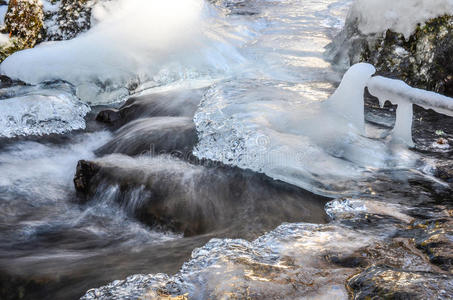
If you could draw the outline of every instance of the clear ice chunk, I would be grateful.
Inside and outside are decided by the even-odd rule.
[[[82,103],[74,96],[66,90],[25,87],[26,93],[0,100],[0,137],[11,138],[17,136],[60,134],[74,130],[84,129],[86,125],[84,117],[90,111],[90,107]],[[2,90],[3,94],[9,94]]]

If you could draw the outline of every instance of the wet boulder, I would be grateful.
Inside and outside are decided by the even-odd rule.
[[[76,173],[73,180],[74,184],[75,187],[77,191],[85,194],[89,192],[90,184],[91,179],[97,174],[100,168],[98,165],[90,162],[88,161],[82,160],[80,161],[79,161],[76,169]]]
[[[247,171],[223,166],[209,166],[193,165],[178,159],[162,155],[155,157],[143,156],[135,158],[121,155],[111,155],[89,162],[83,161],[79,162],[74,180],[76,189],[86,197],[82,200],[99,201],[106,201],[113,205],[118,205],[127,212],[150,226],[161,225],[177,232],[182,232],[187,236],[206,233],[236,226],[242,230],[248,227],[251,222],[255,224],[259,223],[270,229],[285,221],[292,222],[304,220],[308,222],[320,223],[325,221],[325,214],[323,207],[326,199],[280,182],[273,181],[264,176]]]
[[[45,29],[46,31],[44,40],[48,41],[65,40],[71,39],[77,36],[77,35],[90,29],[91,23],[92,9],[94,5],[101,1],[79,0],[52,0],[53,5],[60,7],[56,10],[50,10],[45,13]]]
[[[4,30],[12,36],[18,38],[21,42],[24,48],[28,48],[33,47],[42,36],[43,22],[44,14],[42,4],[39,0],[10,0],[7,12],[5,16],[5,28]]]
[[[113,139],[96,151],[97,155],[103,155],[115,153],[120,153],[132,156],[143,154],[155,155],[160,154],[168,154],[179,155],[183,157],[191,156],[192,150],[198,140],[194,122],[190,118],[180,117],[157,117],[153,118],[146,118],[133,121],[125,125],[115,132]]]
[[[416,246],[426,254],[432,264],[439,266],[442,270],[453,273],[453,255],[452,251],[453,247],[453,220],[449,219],[438,219],[420,223],[416,225],[423,230],[416,236]]]
[[[438,274],[427,272],[412,272],[390,268],[386,266],[374,266],[355,276],[350,279],[347,284],[352,292],[354,300],[369,299],[447,299],[452,296],[453,284],[453,276],[445,274]]]
[[[1,45],[0,46],[0,61],[2,61],[15,52],[24,49],[34,47],[42,37],[43,31],[43,22],[44,14],[42,4],[39,0],[10,0],[5,17],[5,25],[2,30],[5,33],[10,35],[10,39]]]
[[[153,117],[161,117],[165,116],[172,117],[193,117],[205,92],[205,89],[185,89],[181,90],[162,92],[139,96],[130,98],[118,109],[109,109],[102,111],[97,115],[96,120],[109,124],[117,128],[127,123],[140,118]]]
[[[356,17],[350,14],[343,29],[327,48],[327,53],[335,63],[346,67],[359,62],[367,62],[376,66],[378,73],[390,77],[402,79],[409,84],[416,87],[433,91],[451,96],[453,95],[453,67],[449,60],[453,54],[453,16],[446,15],[431,19],[423,24],[419,24],[410,37],[406,38],[403,34],[389,30],[382,32],[367,34],[362,33],[359,28],[359,22]]]

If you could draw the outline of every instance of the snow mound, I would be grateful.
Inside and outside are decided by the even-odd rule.
[[[25,94],[18,95],[14,97],[0,100],[0,137],[4,137],[9,138],[17,136],[60,134],[79,129],[84,129],[86,125],[83,117],[91,110],[88,106],[79,102],[77,98],[67,91],[51,89],[35,89],[29,88]]]
[[[64,80],[76,86],[78,97],[88,103],[101,103],[122,101],[138,84],[150,81],[162,85],[188,78],[213,77],[228,71],[233,63],[242,61],[242,56],[223,38],[223,34],[210,25],[211,19],[218,17],[213,7],[201,0],[114,0],[97,4],[92,11],[93,27],[88,31],[71,40],[55,42],[44,43],[35,48],[15,53],[3,62],[0,69],[2,74],[34,85],[47,80]]]
[[[395,32],[402,33],[407,39],[414,31],[418,24],[422,24],[430,19],[444,15],[453,13],[453,0],[400,0],[396,1],[392,0],[356,0],[353,5],[349,16],[352,20],[357,19],[360,31],[364,34],[370,34],[384,32],[389,29]]]

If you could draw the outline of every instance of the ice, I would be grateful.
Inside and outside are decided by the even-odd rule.
[[[416,160],[416,155],[401,149],[396,150],[389,148],[386,141],[367,138],[352,123],[348,118],[335,109],[334,101],[335,97],[326,102],[308,101],[299,94],[289,91],[291,86],[286,87],[281,83],[277,89],[275,83],[243,81],[241,85],[229,83],[218,84],[206,94],[195,116],[195,121],[199,135],[199,142],[194,151],[196,156],[221,162],[264,173],[273,178],[284,181],[323,195],[353,194],[361,186],[351,182],[366,181],[374,169],[394,167],[410,167]],[[359,103],[359,107],[363,110],[363,104]],[[365,90],[361,87],[362,95]]]
[[[205,95],[195,116],[199,142],[194,151],[196,156],[213,160],[263,173],[275,179],[284,181],[323,195],[345,195],[354,194],[362,188],[361,184],[367,181],[378,170],[395,167],[411,168],[417,160],[417,155],[404,149],[389,147],[384,139],[369,138],[365,136],[363,95],[366,84],[374,72],[374,66],[361,64],[351,68],[337,92],[329,82],[339,80],[338,75],[323,58],[322,49],[330,42],[329,38],[319,32],[327,15],[331,16],[342,7],[328,2],[293,1],[267,7],[261,3],[260,9],[270,27],[263,29],[260,36],[242,52],[255,62],[256,68],[229,80],[218,81]],[[309,20],[297,21],[297,16],[317,16]]]
[[[367,86],[370,93],[378,98],[382,107],[387,100],[398,105],[396,123],[393,132],[394,137],[402,141],[410,146],[414,146],[412,138],[413,104],[416,104],[426,109],[432,109],[442,114],[453,116],[453,99],[436,93],[411,87],[402,81],[377,76],[370,79]]]
[[[407,38],[414,32],[418,24],[422,24],[430,19],[447,14],[451,14],[453,10],[453,0],[400,0],[396,1],[390,0],[356,0],[353,5],[349,17],[352,20],[357,19],[359,28],[362,33],[368,34],[384,32],[389,29],[396,32],[401,33]]]
[[[88,106],[82,103],[68,91],[64,90],[39,88],[29,88],[23,88],[25,92],[10,98],[0,99],[0,137],[5,137],[9,138],[17,136],[60,134],[73,130],[82,129],[86,128],[84,116],[91,110]],[[8,91],[2,91],[3,96],[8,94]],[[16,94],[14,90],[10,93]]]
[[[343,115],[343,116],[351,121],[352,125],[356,127],[360,132],[364,133],[365,129],[364,110],[364,90],[369,80],[376,70],[372,65],[364,63],[360,63],[353,66],[346,72],[340,85],[333,95],[329,98],[328,103],[334,111]]]
[[[327,206],[336,209],[336,213],[343,213],[345,205],[353,207],[345,210],[354,212],[348,216],[342,216],[328,224],[320,225],[303,223],[285,224],[251,242],[240,239],[212,239],[204,246],[193,251],[190,260],[184,264],[179,272],[172,276],[167,276],[162,274],[138,275],[131,276],[124,280],[112,282],[106,286],[88,291],[81,299],[107,299],[113,294],[120,298],[137,299],[145,297],[156,298],[159,292],[165,291],[172,296],[183,295],[196,299],[219,298],[227,294],[230,298],[245,298],[249,295],[265,295],[265,298],[312,299],[348,299],[348,292],[344,282],[358,270],[355,268],[331,263],[328,258],[337,255],[347,257],[364,249],[374,249],[399,230],[399,224],[387,223],[385,217],[404,215],[398,211],[405,208],[399,205],[391,206],[393,211],[380,209],[386,204],[374,203],[368,208],[368,199],[350,199],[348,200],[335,200]],[[366,217],[380,216],[378,220],[384,224],[375,224],[373,235],[368,228],[365,234],[358,224]],[[353,224],[350,228],[341,222]],[[403,256],[397,263],[408,258]],[[296,281],[297,288],[293,288]]]
[[[4,26],[4,21],[5,17],[8,7],[7,3],[6,5],[1,5],[0,8],[0,25]]]
[[[189,78],[212,77],[222,75],[231,70],[236,63],[243,63],[243,58],[226,39],[219,28],[210,24],[211,19],[221,19],[213,7],[201,0],[114,0],[97,4],[93,9],[94,26],[88,31],[71,40],[56,42],[44,43],[35,48],[17,52],[4,61],[1,66],[1,73],[13,78],[34,84],[47,80],[64,80],[76,86],[84,101],[92,103],[121,101],[135,85],[149,81],[163,84]]]

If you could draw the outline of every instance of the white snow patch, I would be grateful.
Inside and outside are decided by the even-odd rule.
[[[41,1],[43,5],[43,10],[46,12],[57,12],[59,8],[60,2],[61,1],[55,1],[57,2],[53,3],[48,0],[41,0]]]
[[[35,48],[18,52],[6,59],[0,67],[1,73],[13,78],[34,84],[48,80],[60,79],[81,87],[81,94],[89,98],[84,101],[98,103],[100,94],[113,91],[116,96],[117,90],[127,87],[131,81],[142,83],[150,80],[163,84],[184,79],[223,73],[230,69],[230,62],[241,62],[242,58],[237,51],[221,38],[208,23],[214,12],[203,0],[116,0],[100,4],[93,9],[93,17],[97,23],[88,31],[71,40],[52,43],[45,43]],[[86,86],[94,83],[103,90],[93,94],[95,88]]]
[[[453,0],[363,0],[356,0],[354,3],[350,12],[349,18],[358,19],[359,30],[364,34],[368,34],[384,32],[389,29],[393,31],[401,33],[407,38],[413,33],[418,24],[422,24],[430,19],[447,14],[453,14]]]
[[[0,34],[0,45],[2,45],[8,43],[9,43],[10,39],[8,34]]]

